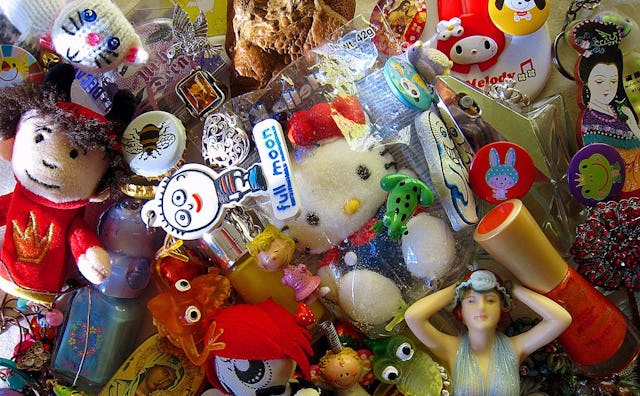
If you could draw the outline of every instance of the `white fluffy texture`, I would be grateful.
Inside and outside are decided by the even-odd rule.
[[[385,164],[389,164],[392,160],[389,156],[380,156],[381,149],[369,151],[352,151],[345,139],[338,139],[323,145],[312,151],[311,155],[292,165],[295,187],[299,193],[302,210],[300,215],[292,221],[285,223],[289,227],[287,232],[297,243],[297,248],[315,253],[321,253],[338,244],[363,227],[375,214],[385,200],[387,194],[380,186],[380,178],[394,171],[393,166],[385,170]],[[353,198],[359,200],[360,206],[356,213],[349,215],[344,210],[344,204]],[[357,170],[360,165],[369,170],[369,177],[365,180],[359,176]],[[318,225],[311,225],[308,220],[314,214],[318,220]]]
[[[7,18],[22,34],[21,40],[36,41],[43,35],[50,31],[56,16],[64,6],[65,0],[0,0],[0,10],[4,13]]]
[[[109,258],[109,254],[102,248],[95,246],[88,249],[78,258],[77,263],[80,273],[90,282],[94,284],[100,284],[109,276],[111,272]]]
[[[450,269],[454,261],[456,252],[454,237],[448,225],[441,219],[421,212],[407,222],[408,233],[402,236],[402,248],[405,264],[413,276],[422,279],[438,279],[444,276]]]
[[[109,0],[77,0],[69,2],[61,11],[55,21],[51,31],[52,41],[57,53],[75,66],[87,73],[98,74],[115,68],[123,62],[136,64],[146,62],[148,55],[142,46],[141,41],[131,24],[118,7]],[[92,18],[84,18],[86,10],[93,11]],[[132,51],[136,53],[135,59],[126,60]],[[120,42],[116,47],[112,38],[117,38]],[[92,40],[94,45],[88,45]]]
[[[400,290],[390,279],[380,274],[370,270],[363,269],[349,272],[340,278],[338,282],[339,286],[339,304],[346,314],[353,319],[364,324],[373,326],[383,324],[392,319],[394,313],[401,305],[402,298]]]

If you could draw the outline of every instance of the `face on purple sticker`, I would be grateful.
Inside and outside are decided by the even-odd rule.
[[[568,175],[568,180],[570,192],[581,203],[588,206],[593,206],[599,202],[613,199],[620,193],[624,180],[624,163],[622,158],[618,152],[612,147],[606,144],[598,143],[594,143],[586,146],[579,150],[574,156],[569,164]]]

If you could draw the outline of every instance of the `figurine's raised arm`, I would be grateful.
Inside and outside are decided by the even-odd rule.
[[[406,311],[404,317],[407,324],[416,337],[427,347],[440,362],[446,365],[450,371],[453,367],[458,341],[457,337],[439,331],[429,320],[433,315],[453,302],[456,294],[456,284],[453,285],[429,295],[412,304]]]
[[[570,324],[572,319],[569,313],[561,306],[552,300],[544,296],[522,286],[517,284],[513,286],[512,295],[531,309],[543,319],[530,330],[510,338],[520,363],[529,355],[558,337]]]

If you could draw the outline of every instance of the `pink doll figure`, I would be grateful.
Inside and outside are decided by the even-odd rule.
[[[315,293],[321,296],[327,294],[328,289],[322,288],[318,291],[321,281],[320,276],[312,274],[304,264],[290,265],[295,252],[295,243],[292,239],[285,235],[273,225],[269,224],[265,228],[263,232],[247,244],[250,254],[256,257],[260,267],[268,271],[283,271],[282,283],[292,288],[295,293],[296,301],[302,301],[311,302],[307,299]]]
[[[295,317],[272,300],[268,300],[257,304],[236,304],[220,311],[211,317],[209,327],[215,329],[207,343],[214,347],[205,366],[206,378],[217,389],[235,396],[277,395],[296,396],[319,396],[321,391],[308,381],[293,379],[297,365],[307,379],[311,373],[308,357],[313,352],[309,341],[310,333],[304,328],[298,325]]]
[[[515,168],[516,155],[514,148],[509,148],[506,154],[504,163],[501,163],[498,152],[495,148],[491,148],[489,156],[490,167],[485,176],[486,181],[493,191],[493,197],[498,200],[506,200],[508,190],[516,184],[519,178],[517,170]]]
[[[112,166],[119,157],[116,147],[119,135],[135,110],[135,101],[129,92],[118,92],[113,99],[113,108],[105,117],[77,104],[69,102],[69,90],[75,75],[73,67],[60,63],[49,71],[45,84],[23,84],[4,89],[0,115],[0,139],[15,138],[11,163],[17,184],[13,192],[0,197],[0,225],[7,225],[1,255],[0,288],[11,294],[47,304],[51,303],[62,290],[69,274],[68,260],[71,255],[82,275],[91,283],[100,284],[110,273],[109,256],[100,243],[96,234],[84,220],[84,208],[91,200],[103,200],[116,183],[116,167]]]
[[[462,281],[427,296],[411,305],[405,313],[406,323],[414,334],[446,368],[452,375],[452,384],[455,395],[493,395],[497,396],[520,395],[519,365],[529,355],[557,338],[571,324],[571,316],[563,307],[548,298],[515,283],[510,293],[493,272],[486,270],[476,270]],[[528,331],[509,338],[497,329],[500,323],[508,319],[508,312],[512,307],[512,296],[522,302],[543,319]],[[428,321],[438,311],[451,303],[455,303],[454,314],[467,328],[461,335],[452,335],[442,332]]]
[[[134,65],[145,63],[148,58],[148,54],[142,45],[141,40],[128,20],[119,8],[110,0],[70,0],[56,17],[52,27],[50,37],[44,39],[45,44],[50,38],[53,49],[66,61],[71,63],[79,69],[92,74],[100,74],[113,69],[124,63]]]

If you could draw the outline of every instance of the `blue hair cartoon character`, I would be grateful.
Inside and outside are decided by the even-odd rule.
[[[493,190],[493,197],[498,200],[507,200],[507,191],[516,184],[519,178],[519,174],[515,168],[516,154],[514,148],[509,148],[506,154],[504,163],[501,163],[498,152],[495,148],[491,148],[489,155],[490,167],[486,173],[485,178],[486,182]]]

